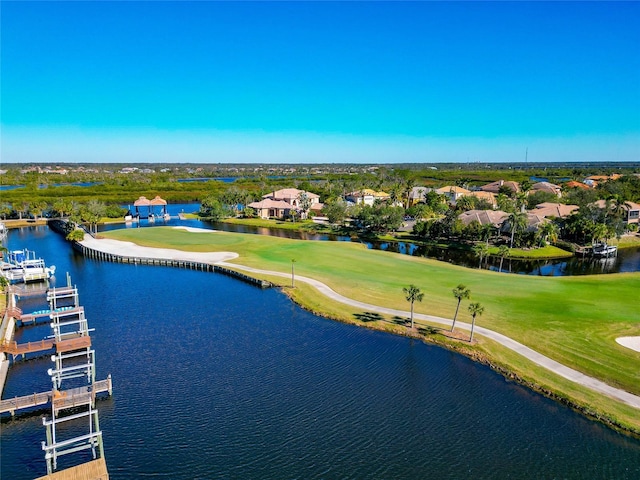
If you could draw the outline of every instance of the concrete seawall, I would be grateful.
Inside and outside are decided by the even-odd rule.
[[[72,242],[72,248],[88,258],[104,261],[140,265],[147,265],[168,266],[203,271],[220,273],[232,277],[261,288],[269,288],[273,286],[270,282],[264,281],[236,271],[232,269],[209,263],[182,259],[156,258],[137,256],[129,256],[105,252],[89,247],[78,242]]]

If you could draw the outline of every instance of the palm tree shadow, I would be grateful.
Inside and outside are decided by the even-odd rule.
[[[429,335],[430,335],[442,332],[443,329],[439,327],[429,326],[418,326],[417,329],[420,334]]]
[[[390,320],[394,323],[398,325],[405,326],[409,324],[410,323],[410,319],[406,317],[395,316]]]
[[[380,321],[383,320],[383,316],[378,313],[372,312],[364,312],[362,313],[357,313],[353,314],[356,319],[365,323],[376,321]]]

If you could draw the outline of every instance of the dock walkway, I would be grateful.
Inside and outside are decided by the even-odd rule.
[[[110,396],[112,392],[112,382],[110,374],[105,380],[97,381],[91,386],[84,388],[75,388],[58,392],[54,390],[8,399],[0,400],[0,413],[11,413],[12,416],[18,411],[45,405],[49,405],[53,401],[56,409],[69,408],[84,405],[93,400],[98,393],[108,393]]]
[[[109,480],[109,477],[105,460],[104,458],[100,458],[66,469],[55,472],[36,479],[37,480]]]
[[[34,342],[30,342],[19,344],[16,341],[0,344],[0,352],[8,353],[14,356],[25,355],[31,353],[37,353],[55,349],[56,353],[63,353],[72,351],[83,348],[89,348],[91,345],[91,336],[79,336],[58,341],[52,338]]]

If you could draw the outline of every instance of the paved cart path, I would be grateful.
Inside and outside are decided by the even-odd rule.
[[[129,242],[125,242],[109,239],[95,239],[87,235],[81,243],[90,248],[104,252],[127,256],[136,256],[180,260],[193,260],[220,265],[234,269],[259,274],[290,278],[291,274],[249,267],[226,262],[239,256],[230,252],[212,252],[204,253],[144,247]],[[640,409],[640,396],[609,385],[597,379],[581,373],[558,362],[502,334],[483,327],[476,326],[474,332],[493,340],[552,372],[578,384],[618,400],[633,407]],[[383,314],[405,317],[409,316],[409,311],[392,309],[362,302],[340,295],[325,284],[312,278],[296,275],[294,280],[306,283],[316,288],[319,292],[335,301],[367,311]],[[413,318],[446,325],[451,325],[453,319],[415,313]],[[466,330],[470,330],[472,325],[457,320],[455,327]]]

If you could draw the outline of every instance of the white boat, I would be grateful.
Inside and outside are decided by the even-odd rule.
[[[35,257],[35,252],[32,251],[26,250],[18,250],[10,251],[1,265],[0,272],[8,281],[13,283],[24,282],[29,282],[49,279],[55,272],[55,266],[47,267],[43,259]]]
[[[617,254],[617,246],[608,245],[605,243],[599,243],[592,246],[592,255],[599,257],[608,257],[613,256]]]

